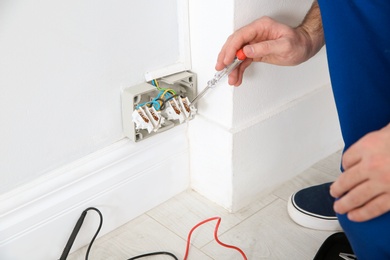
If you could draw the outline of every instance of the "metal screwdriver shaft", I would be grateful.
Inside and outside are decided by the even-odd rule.
[[[241,49],[236,53],[236,57],[233,62],[222,70],[218,72],[216,72],[213,78],[207,82],[207,86],[192,100],[191,105],[195,105],[199,100],[201,98],[205,95],[208,90],[216,86],[219,81],[227,75],[228,75],[236,68],[246,59],[246,55],[244,54],[242,49]]]

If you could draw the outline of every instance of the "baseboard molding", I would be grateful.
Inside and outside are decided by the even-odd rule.
[[[233,169],[234,178],[233,197],[231,211],[237,211],[251,203],[258,195],[292,178],[323,158],[343,148],[343,143],[331,87],[327,85],[317,89],[283,107],[278,113],[274,113],[262,121],[243,129],[239,132],[235,132],[233,146],[235,147],[233,157],[234,164]],[[242,152],[246,151],[245,157]]]
[[[14,260],[25,259],[33,259],[42,260],[59,258],[67,240],[79,216],[84,209],[91,206],[99,208],[105,217],[101,235],[111,231],[188,188],[189,184],[189,167],[188,144],[186,133],[186,126],[180,126],[167,132],[136,144],[123,140],[61,169],[58,169],[27,185],[0,196],[0,259]],[[91,212],[87,216],[82,229],[73,247],[72,251],[87,244],[96,230],[99,218]]]
[[[215,123],[203,117],[198,117],[190,128],[191,166],[191,185],[194,190],[232,212],[238,211],[252,202],[261,194],[297,175],[319,160],[341,148],[343,144],[340,131],[332,93],[330,86],[323,86],[267,114],[258,117],[245,124],[229,129]],[[213,142],[224,145],[209,145]],[[214,154],[219,154],[216,159]]]

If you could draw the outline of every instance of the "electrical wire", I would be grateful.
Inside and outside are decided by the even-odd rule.
[[[150,256],[161,255],[168,255],[172,257],[173,259],[178,260],[178,258],[173,254],[169,252],[162,251],[160,252],[149,253],[133,257],[127,260],[133,260],[142,258]]]
[[[143,106],[146,106],[144,105],[151,107],[149,106],[153,106],[156,110],[157,111],[161,109],[161,105],[163,105],[158,102],[154,100],[146,102],[145,102],[137,105],[136,108],[137,109],[138,109]]]
[[[244,252],[239,248],[238,247],[226,244],[220,241],[218,237],[218,231],[221,220],[221,218],[219,217],[212,217],[214,218],[210,218],[203,221],[194,226],[190,231],[188,235],[186,249],[185,253],[184,260],[188,260],[187,259],[189,253],[190,243],[191,236],[195,229],[204,224],[211,221],[216,220],[217,220],[217,223],[214,232],[214,238],[218,244],[219,244],[224,247],[230,248],[236,250],[241,254],[244,259],[245,260],[247,260],[247,258]]]
[[[172,98],[172,96],[177,96],[176,92],[172,89],[166,89],[157,87],[156,83],[153,83],[155,80],[152,81],[152,82],[154,86],[160,91],[158,95],[150,101],[138,104],[136,107],[136,109],[138,109],[143,106],[153,106],[156,110],[157,111],[163,110],[164,105],[164,101],[165,101]]]
[[[165,108],[166,103],[172,99],[177,97],[181,95],[178,94],[174,94],[176,95],[173,95],[168,98],[164,100],[163,101],[162,105],[161,106],[161,110],[164,110]]]
[[[158,82],[157,79],[153,79],[151,82],[153,86],[155,86],[157,90],[161,90],[164,91],[168,90],[169,91],[173,94],[176,94],[175,90],[171,89],[163,88],[160,87]]]
[[[165,89],[161,96],[163,98],[165,98],[165,96],[168,92],[169,93],[168,96],[169,97],[172,95],[176,95],[176,92],[174,90],[170,89]]]
[[[76,238],[86,216],[88,211],[92,210],[98,213],[100,218],[100,220],[98,228],[89,245],[86,254],[85,259],[88,260],[89,254],[92,246],[103,225],[103,216],[101,212],[96,208],[92,207],[89,207],[83,211],[76,224],[69,238],[60,258],[60,260],[66,260],[73,244]]]
[[[89,207],[83,211],[76,224],[67,243],[59,260],[66,260],[73,244],[81,227],[86,216],[88,211],[92,210],[97,212],[99,214],[100,220],[98,228],[95,234],[91,240],[87,249],[85,257],[85,260],[88,260],[91,248],[102,227],[103,223],[103,216],[101,212],[101,211],[94,207]],[[178,258],[173,254],[169,252],[162,251],[158,252],[149,253],[133,257],[127,260],[133,260],[142,258],[150,256],[161,255],[168,255],[172,257],[173,259],[178,260]]]
[[[89,245],[85,256],[85,260],[88,260],[90,251],[94,242],[100,231],[102,227],[103,223],[103,216],[101,212],[97,208],[93,207],[89,207],[83,211],[75,226],[69,239],[59,260],[66,260],[66,259],[73,244],[81,227],[86,216],[88,211],[93,210],[99,214],[100,220],[98,228]],[[191,237],[193,232],[200,226],[210,221],[217,220],[217,223],[214,230],[214,238],[218,244],[224,247],[236,250],[241,254],[244,260],[247,260],[245,253],[238,247],[226,244],[220,241],[218,237],[218,231],[221,221],[221,217],[212,217],[201,222],[194,226],[190,231],[188,235],[185,252],[184,260],[187,260],[191,243]],[[134,260],[146,257],[160,255],[167,255],[172,257],[173,259],[178,260],[178,259],[173,253],[162,251],[156,252],[148,253],[132,257],[127,260]]]
[[[159,89],[159,92],[157,96],[150,101],[139,104],[136,106],[136,110],[143,106],[153,106],[157,112],[158,111],[163,110],[165,107],[165,102],[169,100],[173,97],[177,96],[177,94],[175,90],[168,88],[161,88],[158,83],[157,79],[153,79],[151,82],[153,86],[155,86],[158,91]]]
[[[85,260],[88,260],[90,251],[93,244],[101,229],[103,224],[103,216],[101,212],[96,208],[92,207],[90,207],[85,210],[85,212],[86,212],[90,210],[94,210],[95,211],[99,214],[100,220],[100,222],[98,228],[89,245],[87,250]]]

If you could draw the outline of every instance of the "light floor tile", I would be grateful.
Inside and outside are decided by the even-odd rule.
[[[319,170],[324,173],[328,174],[332,176],[337,177],[339,176],[341,171],[340,172],[341,159],[342,155],[341,151],[340,151],[333,154],[313,165],[312,168]]]
[[[312,259],[325,238],[331,234],[331,232],[323,232],[307,229],[299,226],[292,222],[288,216],[286,210],[286,202],[280,199],[274,202],[251,217],[233,228],[221,236],[219,239],[225,243],[234,245],[240,247],[246,254],[249,259]],[[237,251],[219,246],[213,241],[201,249],[215,259],[231,260],[242,259]]]
[[[275,189],[272,193],[282,199],[287,201],[291,194],[296,192],[303,188],[311,186],[329,182],[333,182],[336,178],[336,177],[326,174],[318,170],[313,168],[309,168],[309,169],[290,180],[284,183]]]
[[[250,205],[235,213],[231,213],[193,191],[184,192],[106,235],[98,239],[92,249],[89,259],[98,260],[124,260],[137,255],[157,251],[166,251],[174,253],[179,259],[183,259],[188,232],[198,223],[208,218],[218,216],[222,218],[218,235],[222,242],[240,247],[247,254],[248,260],[265,259],[312,259],[322,243],[332,232],[327,232],[307,229],[297,225],[288,217],[286,205],[288,197],[294,192],[309,186],[334,181],[337,177],[341,153],[338,152],[317,163],[301,174],[281,185],[268,194],[261,195]],[[243,259],[237,251],[222,247],[214,240],[213,233],[217,221],[213,221],[200,226],[193,234],[189,260],[238,260]],[[68,260],[80,260],[85,258],[86,246],[69,256]],[[172,260],[168,255],[143,259]]]
[[[167,227],[184,239],[187,239],[187,236],[192,227],[204,220],[213,217],[221,217],[222,219],[219,231],[222,233],[226,231],[268,204],[272,202],[272,197],[265,199],[260,199],[255,203],[245,208],[238,213],[232,214],[223,208],[211,202],[193,191],[188,191],[179,195],[160,206],[148,212],[147,214],[163,225]],[[216,221],[214,221],[203,225],[196,229],[191,240],[194,245],[199,248],[213,240],[213,233]]]

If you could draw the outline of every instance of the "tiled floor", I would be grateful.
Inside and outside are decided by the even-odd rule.
[[[334,180],[339,172],[340,153],[336,153],[319,162],[303,173],[274,190],[271,194],[260,197],[251,205],[234,214],[230,214],[225,210],[192,191],[184,192],[132,221],[97,240],[92,248],[89,258],[95,260],[112,259],[125,260],[140,254],[158,251],[167,251],[176,255],[179,259],[183,260],[187,236],[191,228],[201,221],[214,216],[220,216],[222,220],[219,230],[219,238],[222,242],[237,246],[245,252],[249,260],[264,259],[312,259],[321,244],[332,232],[327,232],[307,229],[296,225],[289,217],[286,210],[287,200],[291,193],[304,187]],[[216,243],[213,237],[213,233],[216,221],[213,221],[199,227],[193,234],[189,260],[241,260],[241,256],[237,251],[222,247]],[[70,260],[84,259],[86,248],[82,248],[69,256]],[[170,256],[155,256],[141,259],[172,260]]]

